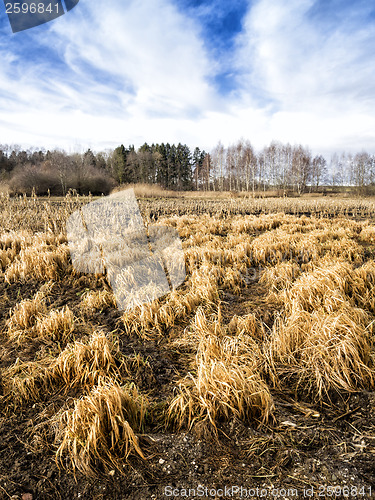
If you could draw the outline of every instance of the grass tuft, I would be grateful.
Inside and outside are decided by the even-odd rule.
[[[220,322],[220,314],[217,320],[210,323],[201,308],[195,316],[194,333],[198,342],[197,353],[195,363],[197,369],[181,380],[178,386],[178,393],[170,404],[167,415],[167,422],[179,428],[185,426],[189,429],[193,428],[200,434],[208,434],[218,435],[217,424],[221,421],[226,421],[232,418],[238,418],[246,422],[256,419],[266,422],[273,408],[273,401],[267,386],[260,376],[261,352],[253,338],[247,335],[240,335],[236,337],[227,336]]]
[[[56,455],[58,462],[62,464],[64,455],[74,468],[85,474],[95,476],[100,468],[106,471],[110,468],[116,467],[120,470],[121,464],[128,461],[129,455],[137,455],[144,459],[143,453],[140,447],[137,435],[142,429],[147,408],[147,400],[140,394],[134,386],[122,387],[112,381],[99,381],[99,385],[92,390],[89,395],[75,401],[73,409],[63,412],[57,422],[57,440],[60,444],[57,450]]]

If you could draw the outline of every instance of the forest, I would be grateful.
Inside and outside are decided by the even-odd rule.
[[[320,154],[313,156],[308,146],[285,144],[275,141],[257,152],[249,140],[240,140],[226,148],[220,141],[209,153],[197,147],[191,148],[185,144],[144,144],[138,148],[121,145],[112,150],[94,152],[90,149],[83,153],[68,153],[63,150],[46,150],[42,148],[23,149],[19,146],[0,145],[0,182],[12,194],[28,194],[64,196],[69,190],[74,190],[79,194],[107,194],[117,185],[138,183],[158,185],[165,189],[179,191],[222,191],[253,192],[276,190],[284,196],[291,192],[298,195],[308,191],[324,191],[324,187],[350,187],[359,194],[371,194],[375,183],[375,155],[364,151],[353,153],[333,153],[329,159]]]

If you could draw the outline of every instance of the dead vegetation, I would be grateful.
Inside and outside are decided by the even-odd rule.
[[[247,422],[252,422],[257,418],[266,423],[272,410],[273,402],[268,388],[261,375],[262,356],[259,345],[251,335],[245,333],[248,324],[246,320],[238,326],[237,335],[227,336],[219,315],[214,321],[209,322],[204,312],[200,307],[195,316],[190,342],[196,342],[195,369],[186,376],[178,385],[178,393],[171,403],[168,412],[168,419],[180,428],[185,424],[190,430],[193,426],[201,434],[208,435],[213,432],[217,437],[217,423],[234,417]]]
[[[0,238],[0,272],[4,290],[0,399],[4,419],[15,409],[57,401],[55,410],[43,423],[55,436],[49,446],[60,465],[90,475],[115,469],[124,473],[137,457],[146,460],[139,438],[145,432],[193,432],[197,435],[220,440],[224,433],[223,426],[235,421],[255,430],[275,425],[276,394],[293,395],[293,404],[301,408],[310,407],[308,415],[318,415],[322,408],[333,408],[335,395],[375,390],[375,351],[373,325],[375,318],[375,229],[368,220],[352,220],[344,217],[355,212],[358,219],[375,211],[369,201],[354,207],[349,199],[337,206],[312,201],[266,200],[184,200],[178,211],[188,207],[187,215],[170,215],[173,206],[143,201],[142,209],[149,222],[175,227],[182,238],[186,261],[187,278],[184,284],[166,296],[120,315],[105,276],[82,276],[72,268],[63,225],[69,214],[87,200],[69,197],[55,205],[46,201],[43,210],[36,199],[1,199],[3,228]],[[263,454],[270,442],[269,437],[256,437],[247,452],[253,454],[255,448]],[[172,368],[165,377],[154,378],[162,364],[155,353],[159,353]],[[251,295],[259,290],[255,285],[266,289],[263,303]],[[267,307],[277,311],[273,319],[265,321]],[[22,291],[36,282],[33,292],[24,297]],[[64,291],[66,300],[56,296],[57,284]],[[289,213],[272,213],[288,203]],[[29,229],[22,221],[29,216]]]
[[[109,467],[120,467],[127,462],[129,455],[135,453],[144,458],[136,433],[140,433],[143,427],[147,405],[147,400],[139,394],[134,386],[122,387],[111,381],[100,380],[98,385],[92,389],[89,395],[75,401],[73,409],[64,412],[56,417],[57,423],[57,441],[60,443],[56,453],[56,458],[62,462],[66,454],[74,467],[86,475],[96,475],[98,466],[104,466],[108,471]]]

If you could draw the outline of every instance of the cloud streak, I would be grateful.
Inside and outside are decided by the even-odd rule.
[[[229,143],[241,137],[249,138],[257,148],[274,139],[311,145],[313,149],[327,154],[334,150],[375,150],[375,29],[375,16],[370,4],[361,0],[354,4],[343,0],[258,0],[254,2],[239,0],[229,7],[223,0],[209,0],[201,2],[163,0],[127,1],[113,0],[105,4],[94,0],[80,3],[72,12],[49,24],[18,35],[11,35],[0,24],[0,142],[55,146],[71,148],[78,144],[96,149],[129,143],[161,141],[180,142],[210,148],[219,140]]]
[[[330,134],[333,147],[343,147],[349,137],[360,147],[375,147],[374,125],[375,97],[375,61],[372,55],[375,48],[375,34],[372,23],[368,23],[369,9],[363,4],[359,10],[356,5],[349,8],[345,2],[338,2],[342,7],[342,15],[336,15],[332,20],[332,12],[324,12],[321,4],[320,22],[317,18],[317,3],[312,0],[293,0],[286,5],[283,1],[260,0],[247,16],[238,54],[238,65],[242,70],[242,87],[245,94],[254,87],[264,101],[272,103],[271,128],[284,138],[289,134],[289,139],[311,143],[316,147],[329,147],[326,134]]]

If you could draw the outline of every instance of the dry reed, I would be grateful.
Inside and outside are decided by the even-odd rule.
[[[67,454],[68,460],[74,468],[89,476],[97,475],[99,465],[105,470],[115,467],[123,473],[122,464],[127,462],[130,454],[136,454],[144,459],[137,435],[142,429],[147,408],[147,401],[145,397],[139,394],[135,386],[126,386],[122,387],[112,381],[99,380],[99,384],[86,396],[75,401],[73,409],[66,411],[59,416],[57,423],[58,428],[56,441],[60,443],[56,453],[57,460],[62,464],[63,458]]]
[[[244,421],[250,421],[256,419],[266,422],[274,406],[267,386],[260,376],[259,371],[261,355],[260,349],[254,339],[246,335],[231,337],[225,335],[219,318],[215,321],[209,323],[202,309],[199,309],[195,317],[193,334],[196,338],[198,343],[197,352],[195,361],[196,369],[194,373],[190,373],[178,384],[178,393],[169,406],[167,417],[168,423],[182,427],[193,428],[200,434],[209,434],[218,435],[217,425],[220,421],[238,418]]]

